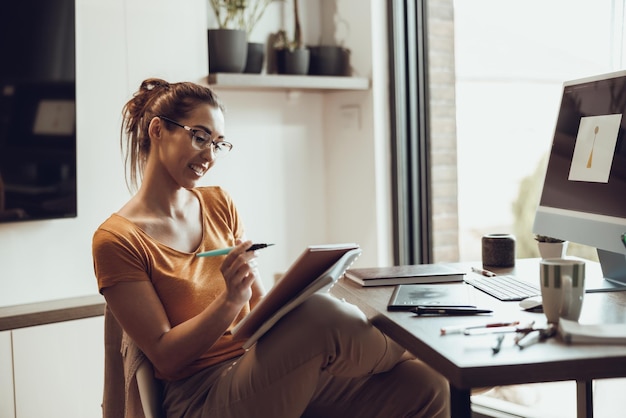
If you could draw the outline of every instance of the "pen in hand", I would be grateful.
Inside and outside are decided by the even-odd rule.
[[[219,249],[203,252],[196,254],[197,257],[209,257],[216,256],[225,255],[231,252],[235,247],[229,247],[225,248]],[[254,244],[249,248],[245,251],[254,251],[262,249],[274,245],[274,244],[258,243]]]

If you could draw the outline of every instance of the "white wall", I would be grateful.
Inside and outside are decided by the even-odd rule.
[[[371,91],[334,93],[325,95],[324,114],[328,174],[326,188],[327,197],[328,235],[329,240],[344,241],[356,240],[365,251],[355,266],[380,266],[391,265],[393,261],[391,229],[392,225],[391,202],[391,161],[389,127],[389,98],[386,11],[386,2],[378,0],[367,2],[356,0],[337,0],[337,28],[335,34],[335,41],[351,49],[351,62],[355,75],[367,77],[371,80]]]
[[[11,331],[1,331],[0,334],[0,417],[14,417],[15,405],[14,400],[15,398],[13,386],[14,385],[13,376],[13,354],[11,336]]]
[[[11,331],[12,356],[8,359],[13,361],[10,386],[0,386],[0,393],[5,393],[13,388],[14,396],[9,405],[15,404],[16,418],[45,417],[58,418],[91,418],[102,417],[102,400],[104,377],[104,318],[102,316],[23,328]],[[4,418],[14,417],[7,406],[6,414],[0,414]]]
[[[206,23],[204,18],[206,7],[204,0],[188,0],[181,6],[177,3],[165,0],[146,1],[142,0],[76,0],[77,60],[77,134],[78,218],[0,225],[0,306],[97,293],[91,259],[91,237],[98,224],[119,207],[128,197],[124,182],[119,147],[120,114],[122,106],[139,83],[140,79],[157,74],[170,79],[197,79],[206,74]]]
[[[358,265],[387,264],[390,259],[388,201],[388,154],[385,39],[380,27],[384,27],[384,1],[340,0],[336,4],[339,15],[349,23],[339,34],[343,43],[352,50],[352,62],[357,74],[377,81],[370,92],[310,93],[217,91],[227,106],[227,135],[235,145],[235,150],[206,177],[204,184],[220,184],[232,194],[243,216],[250,238],[278,244],[262,253],[260,265],[267,284],[271,285],[274,273],[283,272],[306,245],[330,242],[357,242],[365,249]],[[0,306],[97,293],[91,258],[91,237],[97,226],[128,199],[119,147],[121,109],[144,78],[156,76],[172,81],[201,81],[208,72],[206,28],[211,19],[206,0],[187,0],[183,2],[163,0],[77,0],[78,218],[0,225]],[[327,8],[330,0],[308,0],[305,27],[306,41],[312,45],[321,38],[319,17],[314,6]],[[254,37],[262,40],[268,32],[275,32],[277,19],[269,9]],[[371,11],[372,20],[353,15],[354,9]],[[351,116],[355,107],[359,116],[357,126]]]

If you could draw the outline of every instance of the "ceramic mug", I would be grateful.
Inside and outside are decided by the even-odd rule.
[[[541,290],[543,310],[549,323],[558,323],[560,317],[578,322],[581,313],[585,291],[585,262],[581,260],[560,258],[549,258],[540,260],[540,272]]]

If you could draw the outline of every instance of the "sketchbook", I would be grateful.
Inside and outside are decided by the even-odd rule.
[[[417,265],[410,265],[382,267],[351,269],[346,272],[346,277],[362,286],[375,286],[388,285],[411,284],[437,283],[450,282],[462,282],[465,275],[465,272],[456,268],[442,264],[419,264]]]
[[[388,303],[387,309],[390,311],[407,310],[417,306],[438,307],[476,307],[471,301],[469,286],[463,283],[431,284],[408,284],[396,286]]]
[[[233,337],[239,339],[248,338],[244,344],[244,349],[248,349],[281,318],[299,305],[310,296],[317,292],[328,291],[336,281],[340,279],[353,262],[358,258],[362,251],[357,244],[309,245],[289,268],[285,274],[249,314],[232,329]]]

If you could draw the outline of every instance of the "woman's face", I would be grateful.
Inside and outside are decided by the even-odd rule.
[[[195,187],[196,184],[215,163],[215,154],[212,146],[202,150],[195,149],[193,145],[192,132],[187,130],[172,123],[167,123],[160,119],[160,129],[161,135],[158,148],[159,161],[169,176],[176,185],[189,189]],[[224,141],[224,119],[223,112],[218,108],[203,104],[194,109],[188,116],[183,119],[174,121],[180,124],[209,133],[212,142]]]

